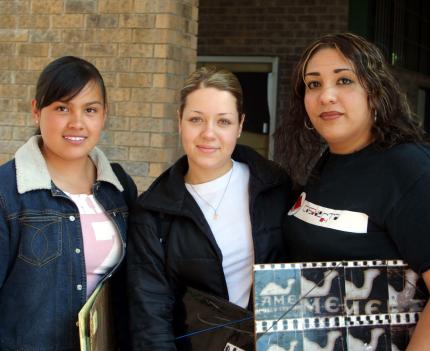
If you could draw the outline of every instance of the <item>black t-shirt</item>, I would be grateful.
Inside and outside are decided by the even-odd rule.
[[[287,244],[286,249],[290,262],[384,259],[402,258],[416,271],[421,273],[430,268],[430,146],[419,144],[401,144],[386,150],[378,150],[372,145],[352,154],[346,155],[336,155],[328,153],[322,157],[306,187],[286,217],[284,225]]]

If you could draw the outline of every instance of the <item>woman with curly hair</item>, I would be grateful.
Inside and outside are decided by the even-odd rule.
[[[424,141],[424,132],[412,116],[405,97],[384,61],[383,56],[376,46],[357,35],[347,33],[325,35],[307,47],[293,73],[290,111],[277,132],[278,153],[281,161],[295,182],[296,186],[302,187],[301,195],[286,217],[284,229],[287,237],[286,251],[290,261],[330,261],[347,260],[402,259],[408,263],[414,271],[422,276],[428,288],[430,287],[430,248],[428,244],[428,233],[430,226],[430,191],[430,149]],[[428,302],[406,350],[424,350],[429,346],[430,308]]]

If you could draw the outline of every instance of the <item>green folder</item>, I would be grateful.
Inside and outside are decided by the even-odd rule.
[[[80,311],[78,317],[80,344],[81,351],[113,351],[117,349],[115,338],[112,308],[109,285],[109,281],[107,281],[97,287]]]

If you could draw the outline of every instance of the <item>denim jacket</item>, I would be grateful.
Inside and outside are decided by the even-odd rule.
[[[37,351],[46,350],[74,350],[79,349],[78,329],[76,325],[79,310],[86,301],[86,271],[80,218],[78,209],[72,200],[52,182],[44,159],[38,145],[40,137],[34,136],[16,152],[15,158],[0,167],[0,351],[7,350]],[[123,247],[121,261],[124,256],[125,250],[126,221],[128,213],[127,207],[122,193],[123,187],[115,175],[107,159],[99,149],[95,148],[89,155],[97,167],[97,180],[93,186],[93,193],[96,199],[116,226],[120,235]],[[111,276],[119,264],[105,278]]]

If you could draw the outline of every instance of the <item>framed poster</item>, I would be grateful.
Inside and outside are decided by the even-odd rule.
[[[424,283],[402,260],[375,260],[365,261],[313,262],[307,263],[254,265],[254,298],[256,351],[373,351],[396,351],[405,349],[417,321],[428,297],[428,293]]]

